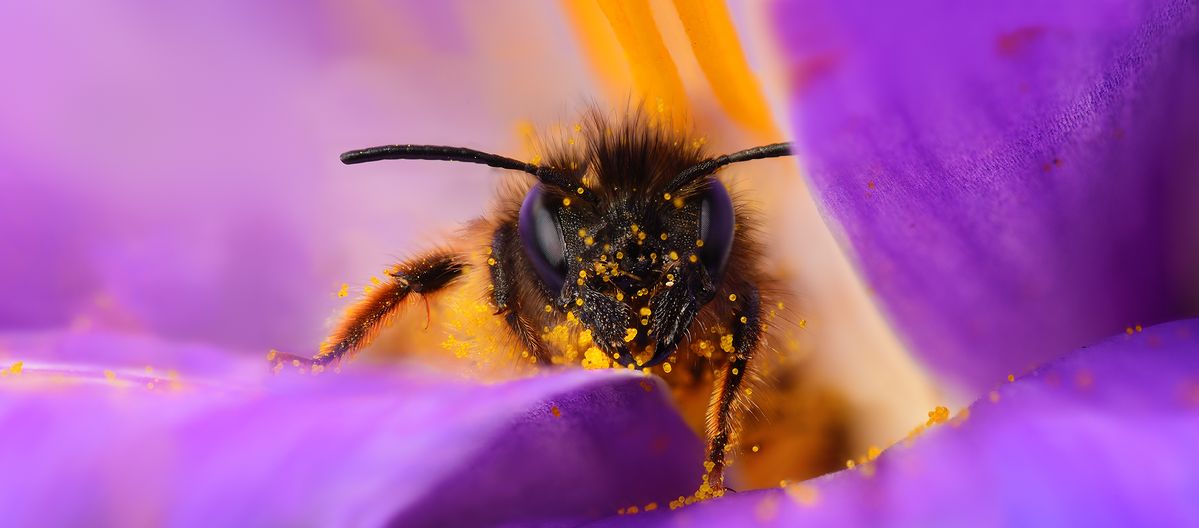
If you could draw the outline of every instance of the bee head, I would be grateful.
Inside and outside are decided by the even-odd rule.
[[[731,197],[721,182],[706,175],[671,193],[610,189],[598,203],[582,200],[561,189],[538,184],[529,191],[521,207],[518,228],[524,252],[551,299],[561,310],[571,312],[592,331],[592,340],[621,363],[647,367],[659,364],[673,353],[699,310],[713,298],[725,271],[734,240],[735,219]]]
[[[637,118],[615,128],[598,119],[593,121],[587,146],[566,149],[550,163],[534,164],[462,147],[419,145],[391,145],[346,152],[340,159],[348,164],[390,159],[421,159],[475,163],[528,173],[536,179],[522,202],[516,225],[524,255],[549,302],[563,313],[571,313],[592,332],[593,342],[621,364],[646,367],[663,363],[677,348],[701,308],[713,299],[724,276],[734,244],[735,214],[727,188],[713,176],[718,169],[736,162],[790,155],[790,144],[777,143],[710,158],[701,155],[702,143],[640,125]]]

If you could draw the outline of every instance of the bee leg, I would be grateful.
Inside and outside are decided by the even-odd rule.
[[[342,318],[326,340],[322,344],[319,352],[313,358],[301,358],[284,354],[277,354],[276,363],[290,362],[315,366],[322,366],[341,359],[368,345],[378,331],[398,310],[411,293],[426,295],[432,294],[452,284],[466,269],[465,259],[460,255],[449,252],[436,252],[401,263],[389,275],[389,279],[374,287],[360,300],[348,308]]]
[[[517,237],[515,225],[506,223],[496,229],[492,239],[491,251],[488,258],[492,288],[492,299],[496,308],[495,315],[503,315],[506,323],[525,349],[543,366],[551,363],[548,351],[542,341],[535,326],[523,313],[517,293],[517,258],[515,252],[522,250]]]
[[[732,351],[728,362],[717,375],[707,415],[708,456],[706,481],[713,490],[723,490],[723,471],[726,464],[725,451],[731,447],[731,438],[736,427],[736,413],[740,411],[738,394],[747,375],[747,369],[761,338],[760,298],[757,288],[751,285],[738,294],[740,302],[733,315],[732,328]]]

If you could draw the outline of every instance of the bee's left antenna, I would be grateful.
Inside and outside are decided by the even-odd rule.
[[[558,187],[571,193],[582,188],[559,171],[506,157],[463,147],[428,145],[386,145],[349,151],[339,155],[342,163],[349,165],[384,160],[426,160],[462,162],[480,164],[503,169],[522,171],[537,177],[541,182]],[[584,190],[584,195],[590,195],[589,191]]]
[[[696,179],[713,173],[718,169],[732,163],[792,155],[792,143],[776,143],[743,150],[709,159],[687,168],[674,177],[665,190],[672,192]]]

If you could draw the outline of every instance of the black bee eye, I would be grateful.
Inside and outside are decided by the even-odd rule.
[[[700,228],[700,239],[704,242],[699,255],[714,283],[718,283],[727,263],[733,241],[735,220],[731,198],[724,185],[714,178],[708,178],[708,185],[704,193],[701,205]]]
[[[518,231],[525,253],[532,262],[537,273],[551,291],[558,292],[562,290],[566,272],[564,236],[557,216],[547,207],[541,183],[537,184],[530,190],[521,206],[518,222]]]

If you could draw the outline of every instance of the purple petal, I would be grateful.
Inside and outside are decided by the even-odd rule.
[[[91,337],[6,338],[4,368],[20,357],[61,358],[26,362],[19,374],[7,373],[0,381],[0,511],[9,525],[329,525],[471,525],[510,522],[552,525],[573,524],[608,515],[625,506],[665,500],[693,490],[701,473],[702,445],[675,413],[662,383],[634,373],[573,371],[496,385],[467,384],[417,370],[399,371],[353,363],[341,374],[265,376],[266,361],[249,361],[209,347],[181,347],[93,334]],[[82,367],[76,353],[86,350],[104,360]],[[190,373],[222,372],[217,376]]]
[[[1199,320],[1194,319],[1155,326],[1133,335],[1122,335],[1089,348],[1084,348],[995,390],[946,424],[935,425],[911,442],[900,442],[866,465],[787,488],[740,493],[680,510],[613,519],[608,526],[740,525],[753,518],[768,526],[1192,526],[1199,523],[1199,411]]]
[[[1196,313],[1197,220],[1193,205],[1199,202],[1199,98],[1198,17],[1192,0],[1077,0],[1058,2],[991,0],[966,4],[933,0],[887,4],[864,0],[814,1],[780,3],[775,19],[792,86],[792,116],[807,173],[826,212],[839,223],[864,273],[910,346],[936,369],[973,390],[1135,323],[1147,324]]]

